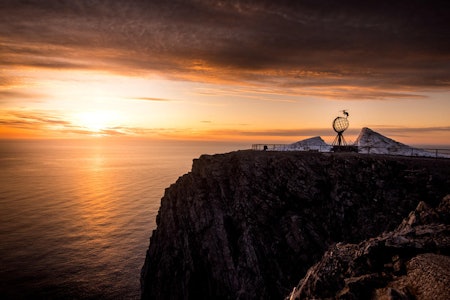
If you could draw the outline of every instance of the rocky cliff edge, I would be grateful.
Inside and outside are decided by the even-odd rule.
[[[369,239],[358,244],[349,244],[339,243],[331,247],[324,255],[320,262],[310,268],[288,299],[425,299],[450,299],[450,195],[447,195],[437,208],[431,208],[424,202],[420,202],[415,211],[410,213],[397,229],[374,238]]]
[[[239,151],[231,153],[211,156],[205,155],[194,161],[191,172],[179,178],[177,182],[166,189],[157,218],[157,229],[153,232],[142,273],[141,281],[142,299],[282,299],[291,292],[312,265],[318,262],[329,248],[343,243],[356,244],[396,228],[403,218],[424,199],[429,207],[436,207],[441,199],[449,192],[450,180],[450,160],[387,157],[350,154]],[[304,290],[301,286],[307,284],[303,282],[297,288]]]

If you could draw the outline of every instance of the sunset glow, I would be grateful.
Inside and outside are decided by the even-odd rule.
[[[326,11],[306,3],[273,5],[269,2],[231,1],[226,3],[211,1],[150,2],[121,1],[110,3],[90,1],[31,1],[27,4],[13,1],[2,1],[0,5],[0,65],[0,138],[71,138],[115,136],[143,138],[229,140],[247,140],[251,142],[293,142],[306,137],[321,135],[329,142],[334,136],[330,123],[342,108],[350,111],[350,138],[354,139],[362,127],[370,127],[405,143],[426,144],[450,144],[450,90],[449,33],[445,28],[449,12],[438,3],[402,2],[387,7],[377,2],[360,7],[343,4]]]
[[[108,111],[92,111],[88,112],[82,113],[77,116],[78,120],[74,121],[80,125],[80,127],[84,127],[93,132],[99,132],[104,131],[111,127],[113,127],[116,123],[118,118],[116,113]]]

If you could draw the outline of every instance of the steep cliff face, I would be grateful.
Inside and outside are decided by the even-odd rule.
[[[226,154],[201,157],[193,163],[192,171],[182,177],[165,192],[157,219],[157,229],[153,232],[142,273],[142,298],[148,299],[280,299],[289,294],[310,267],[319,260],[330,245],[339,242],[355,243],[395,228],[404,217],[422,200],[427,200],[432,207],[447,193],[450,185],[450,160],[395,158],[384,156],[369,156],[354,154],[329,154],[297,152],[271,152],[239,151]]]

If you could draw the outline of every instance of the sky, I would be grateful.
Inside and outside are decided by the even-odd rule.
[[[297,1],[212,1],[202,0],[180,1],[0,0],[0,138],[98,138],[107,136],[144,138],[221,140],[259,142],[293,142],[307,137],[321,136],[330,143],[335,135],[331,125],[335,117],[343,115],[341,110],[348,110],[350,126],[344,136],[353,141],[364,126],[402,142],[412,144],[450,144],[450,4],[446,1],[329,1],[319,0]]]

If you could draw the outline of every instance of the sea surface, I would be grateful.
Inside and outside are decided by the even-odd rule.
[[[99,138],[85,141],[65,140],[53,141],[33,140],[0,141],[0,299],[138,299],[140,295],[139,277],[152,231],[156,227],[155,220],[165,188],[176,181],[178,177],[189,171],[193,160],[203,154],[212,154],[250,148],[251,145],[213,142],[149,141],[126,140],[122,141]]]

